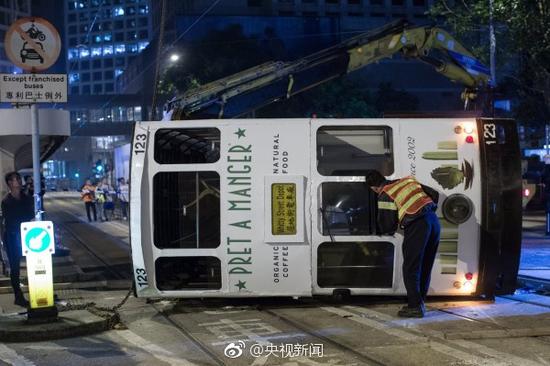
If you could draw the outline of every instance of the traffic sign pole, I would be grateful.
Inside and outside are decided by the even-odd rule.
[[[39,124],[39,120],[38,109],[36,103],[31,103],[31,118],[32,146],[33,168],[34,199],[35,217],[35,221],[42,221],[42,215],[41,188],[40,165],[40,145]]]
[[[61,78],[57,76],[39,77],[34,73],[47,69],[54,64],[60,54],[61,42],[58,31],[45,19],[34,17],[27,17],[19,19],[11,25],[5,34],[4,41],[4,47],[7,56],[14,64],[22,69],[31,72],[30,76],[2,75],[2,83],[8,83],[15,82],[20,90],[7,90],[0,92],[0,101],[14,102],[23,100],[30,103],[31,115],[32,148],[35,221],[21,223],[22,255],[26,256],[30,303],[27,316],[29,322],[48,322],[57,320],[57,309],[54,303],[53,288],[52,260],[51,256],[55,250],[53,223],[49,221],[42,221],[42,215],[40,161],[40,144],[38,102],[46,101],[51,102],[66,101],[66,76]],[[42,83],[49,83],[53,87],[49,90],[41,85],[39,89],[33,86]],[[63,89],[54,91],[53,85],[61,82]]]

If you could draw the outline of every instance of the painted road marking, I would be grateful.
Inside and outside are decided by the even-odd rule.
[[[10,365],[17,366],[36,366],[33,362],[24,357],[20,355],[14,350],[1,343],[0,344],[0,360]]]

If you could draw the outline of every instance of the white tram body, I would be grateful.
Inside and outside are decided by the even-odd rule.
[[[521,177],[515,173],[516,155],[520,161],[513,121],[467,118],[445,119],[251,119],[144,122],[136,123],[132,145],[130,214],[132,258],[137,297],[237,297],[330,295],[342,289],[353,295],[406,295],[402,278],[402,230],[392,236],[376,235],[376,196],[364,184],[364,170],[378,168],[389,180],[411,175],[440,193],[438,212],[442,223],[441,242],[432,274],[430,295],[471,295],[513,291],[519,258],[517,214],[521,215]]]

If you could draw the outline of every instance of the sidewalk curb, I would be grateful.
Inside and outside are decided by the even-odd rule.
[[[70,311],[64,311],[59,314],[58,321],[52,323],[38,324],[28,324],[26,320],[26,315],[16,314],[4,315],[0,316],[0,342],[12,343],[41,341],[82,336],[101,332],[109,330],[111,325],[117,319],[118,315],[114,314],[106,318],[97,316],[86,310],[72,310]]]

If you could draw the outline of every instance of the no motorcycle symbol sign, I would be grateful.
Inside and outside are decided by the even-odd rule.
[[[61,47],[61,41],[58,33],[51,23],[42,18],[32,17],[26,17],[18,20],[12,24],[6,33],[5,40],[5,48],[7,57],[18,67],[25,70],[33,72],[45,70],[54,64],[59,55]]]

